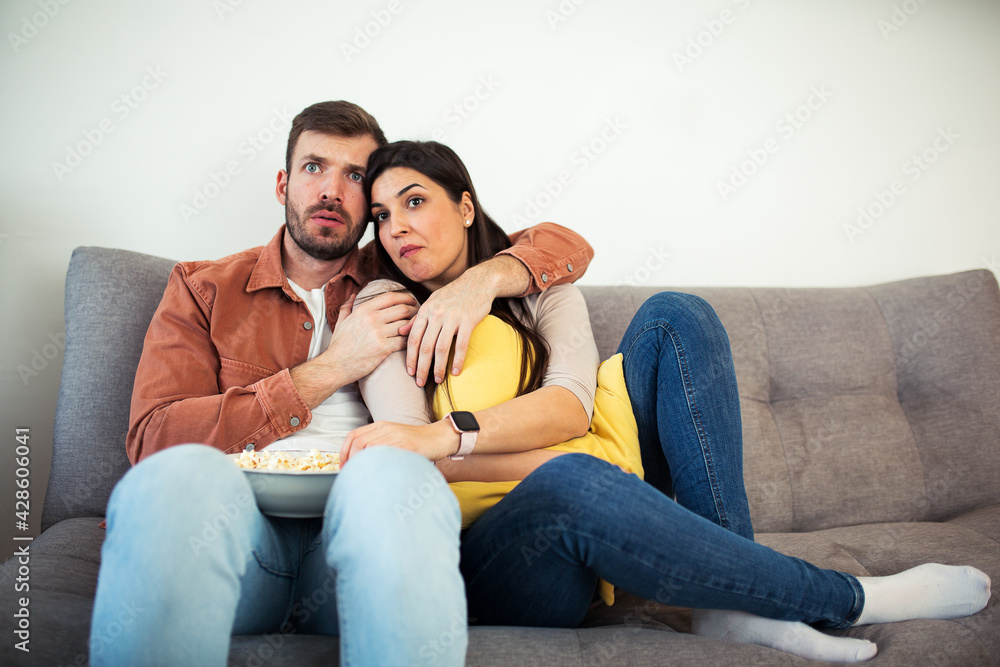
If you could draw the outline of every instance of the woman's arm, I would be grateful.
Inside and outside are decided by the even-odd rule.
[[[375,421],[389,421],[413,425],[426,425],[433,421],[425,390],[417,386],[411,377],[406,373],[406,349],[391,353],[372,373],[358,381],[358,388],[367,407]],[[355,305],[360,304],[388,291],[407,291],[404,286],[392,280],[378,279],[367,284],[359,293],[355,300]]]
[[[451,482],[460,476],[464,479],[519,479],[556,453],[542,452],[518,459],[477,459],[479,455],[531,452],[583,435],[589,427],[596,384],[597,352],[590,328],[586,305],[578,289],[571,286],[561,286],[548,291],[528,306],[534,307],[539,333],[548,341],[551,353],[543,387],[532,393],[479,409],[471,408],[481,427],[474,454],[463,461],[442,463],[441,468]],[[375,444],[387,444],[418,451],[437,461],[457,451],[460,439],[447,420],[441,420],[420,428],[396,426],[379,422],[357,429],[349,435],[341,458],[346,462],[351,453]],[[361,389],[376,419],[397,419],[382,410],[382,406],[390,412],[399,409],[399,405],[386,405],[385,395],[371,391],[371,384]],[[467,367],[460,379],[479,387],[489,383],[490,366],[484,365],[478,369]],[[399,354],[395,352],[384,364],[396,365],[395,376],[401,377]],[[469,409],[460,397],[457,402],[462,409]],[[408,375],[401,383],[414,386]]]
[[[405,370],[405,350],[392,353],[373,373],[358,382],[360,392],[375,421],[409,425],[431,425],[433,421],[425,390],[417,386],[412,377]],[[464,481],[505,481],[523,478],[544,462],[563,453],[537,450],[507,454],[480,454],[477,447],[477,454],[456,462],[446,456],[436,461],[437,467],[449,482]],[[402,285],[388,280],[370,282],[358,295],[357,302],[361,303],[384,292],[404,289]],[[389,438],[411,437],[415,446],[420,434],[419,430],[402,429],[385,425],[395,431]],[[456,435],[449,425],[442,438],[449,440]],[[437,429],[427,429],[428,434]]]
[[[498,454],[472,454],[457,462],[447,458],[437,461],[435,465],[449,483],[465,481],[486,482],[503,482],[523,479],[544,463],[568,452],[543,449],[537,449],[522,452]]]

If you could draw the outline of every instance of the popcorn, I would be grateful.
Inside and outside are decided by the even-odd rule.
[[[235,461],[237,466],[246,469],[280,471],[335,472],[340,471],[340,458],[339,453],[333,453],[323,452],[317,449],[311,449],[307,453],[284,451],[243,451]]]

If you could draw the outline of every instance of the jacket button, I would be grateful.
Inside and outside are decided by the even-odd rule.
[[[290,420],[290,425],[294,427],[299,426],[300,422],[299,418],[293,416]]]
[[[573,267],[572,264],[567,264],[567,268],[568,272],[572,272],[573,271]]]
[[[548,277],[546,273],[542,273],[541,275],[541,279],[543,283],[547,283],[548,281]]]
[[[304,329],[308,331],[312,329],[312,323],[308,321],[307,321],[303,323],[303,325]]]
[[[255,443],[248,443],[245,447],[244,451],[249,452],[253,452],[255,447]]]

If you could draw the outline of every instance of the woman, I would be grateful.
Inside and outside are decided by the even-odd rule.
[[[861,577],[822,569],[754,543],[748,525],[738,531],[722,517],[697,515],[641,479],[636,428],[623,387],[621,359],[617,355],[597,369],[597,357],[585,305],[576,288],[567,286],[498,305],[473,335],[464,372],[433,390],[433,415],[428,414],[425,392],[408,377],[400,352],[390,357],[361,388],[377,422],[353,431],[344,443],[342,461],[369,445],[390,445],[417,451],[435,461],[461,502],[463,517],[461,565],[471,618],[482,624],[576,626],[582,621],[600,579],[648,599],[693,608],[694,633],[770,646],[813,659],[860,661],[874,657],[877,648],[868,641],[826,636],[806,624],[829,628],[921,618],[951,618],[978,612],[990,598],[989,577],[974,568],[928,564],[890,577]],[[507,237],[483,211],[465,167],[451,149],[436,143],[395,142],[371,154],[366,177],[384,271],[422,299],[506,245]],[[683,467],[671,468],[675,486],[685,486]],[[448,457],[466,454],[473,439],[475,454],[455,461]],[[601,593],[610,602],[609,585]]]

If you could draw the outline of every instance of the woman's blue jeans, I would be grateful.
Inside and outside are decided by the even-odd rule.
[[[91,628],[90,655],[91,665],[227,665],[231,635],[261,635],[259,643],[229,658],[234,665],[263,664],[285,644],[287,636],[297,633],[339,635],[341,665],[464,665],[467,641],[465,597],[458,568],[460,517],[457,501],[432,463],[418,454],[390,447],[368,448],[347,464],[332,487],[322,519],[290,519],[265,516],[258,510],[247,477],[217,449],[200,445],[180,445],[156,454],[131,469],[116,487],[109,502],[105,540]]]
[[[727,335],[710,305],[691,294],[660,293],[645,303],[633,320],[618,350],[624,354],[625,375],[639,430],[646,482],[598,459],[580,454],[565,454],[541,466],[462,534],[461,563],[472,623],[568,627],[580,625],[592,600],[598,577],[646,599],[676,606],[741,610],[776,619],[801,621],[829,628],[850,627],[860,614],[864,599],[860,584],[852,575],[819,568],[755,543],[742,474],[742,432],[735,375]]]
[[[637,422],[645,480],[693,512],[752,541],[753,531],[743,476],[742,426],[738,390],[728,336],[711,305],[697,296],[663,291],[644,302],[629,326],[617,351],[623,354],[626,384]]]

